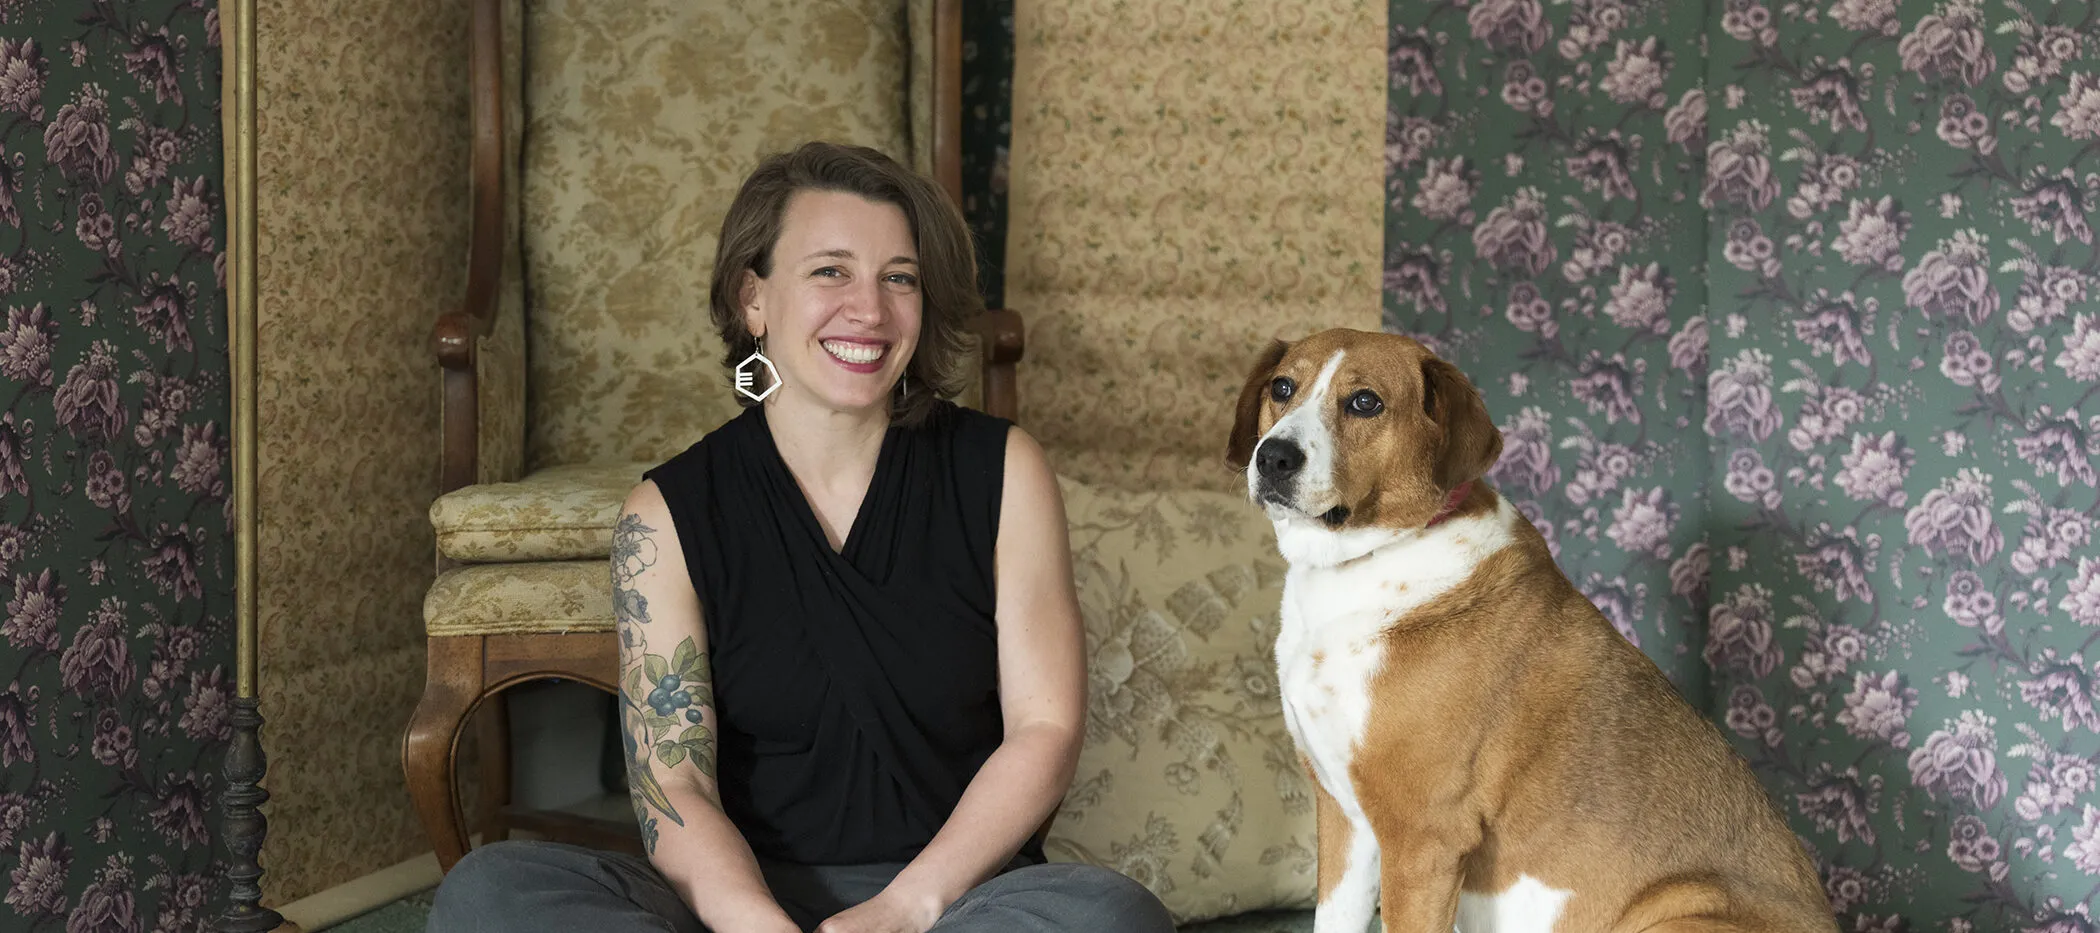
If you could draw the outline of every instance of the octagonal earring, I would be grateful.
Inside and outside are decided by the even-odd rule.
[[[764,338],[760,336],[758,348],[735,367],[734,372],[736,391],[755,401],[763,401],[781,385],[776,367],[763,353]],[[762,369],[767,383],[763,391],[754,391],[753,387]]]

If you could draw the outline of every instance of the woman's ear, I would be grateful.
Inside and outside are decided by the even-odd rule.
[[[746,268],[741,276],[738,295],[738,305],[743,308],[744,321],[747,331],[755,338],[762,337],[765,332],[763,314],[757,303],[757,295],[759,279],[754,272]]]

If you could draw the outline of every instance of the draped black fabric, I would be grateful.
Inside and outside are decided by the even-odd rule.
[[[657,483],[667,500],[704,616],[719,720],[718,777],[725,810],[760,855],[809,865],[908,860],[931,841],[1003,734],[998,695],[993,559],[1000,509],[1007,421],[950,403],[918,427],[888,429],[868,490],[839,551],[835,551],[769,434],[766,408],[756,405],[645,475]]]

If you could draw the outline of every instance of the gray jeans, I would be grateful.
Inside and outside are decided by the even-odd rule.
[[[543,841],[510,840],[476,847],[449,872],[437,891],[427,933],[526,933],[530,931],[665,931],[669,933],[708,933],[706,928],[648,861],[629,855]],[[937,933],[1009,931],[1016,933],[1172,933],[1175,927],[1167,910],[1151,892],[1128,877],[1108,869],[1070,863],[1012,866],[966,893],[949,908],[931,930]],[[805,932],[829,917],[876,895],[903,868],[902,864],[810,867],[761,861],[761,870],[775,898]]]

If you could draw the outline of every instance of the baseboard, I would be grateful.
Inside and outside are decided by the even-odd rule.
[[[286,921],[306,933],[315,933],[407,897],[436,887],[442,877],[434,852],[425,852],[419,856],[319,892],[277,908]],[[471,844],[480,843],[477,834]]]

